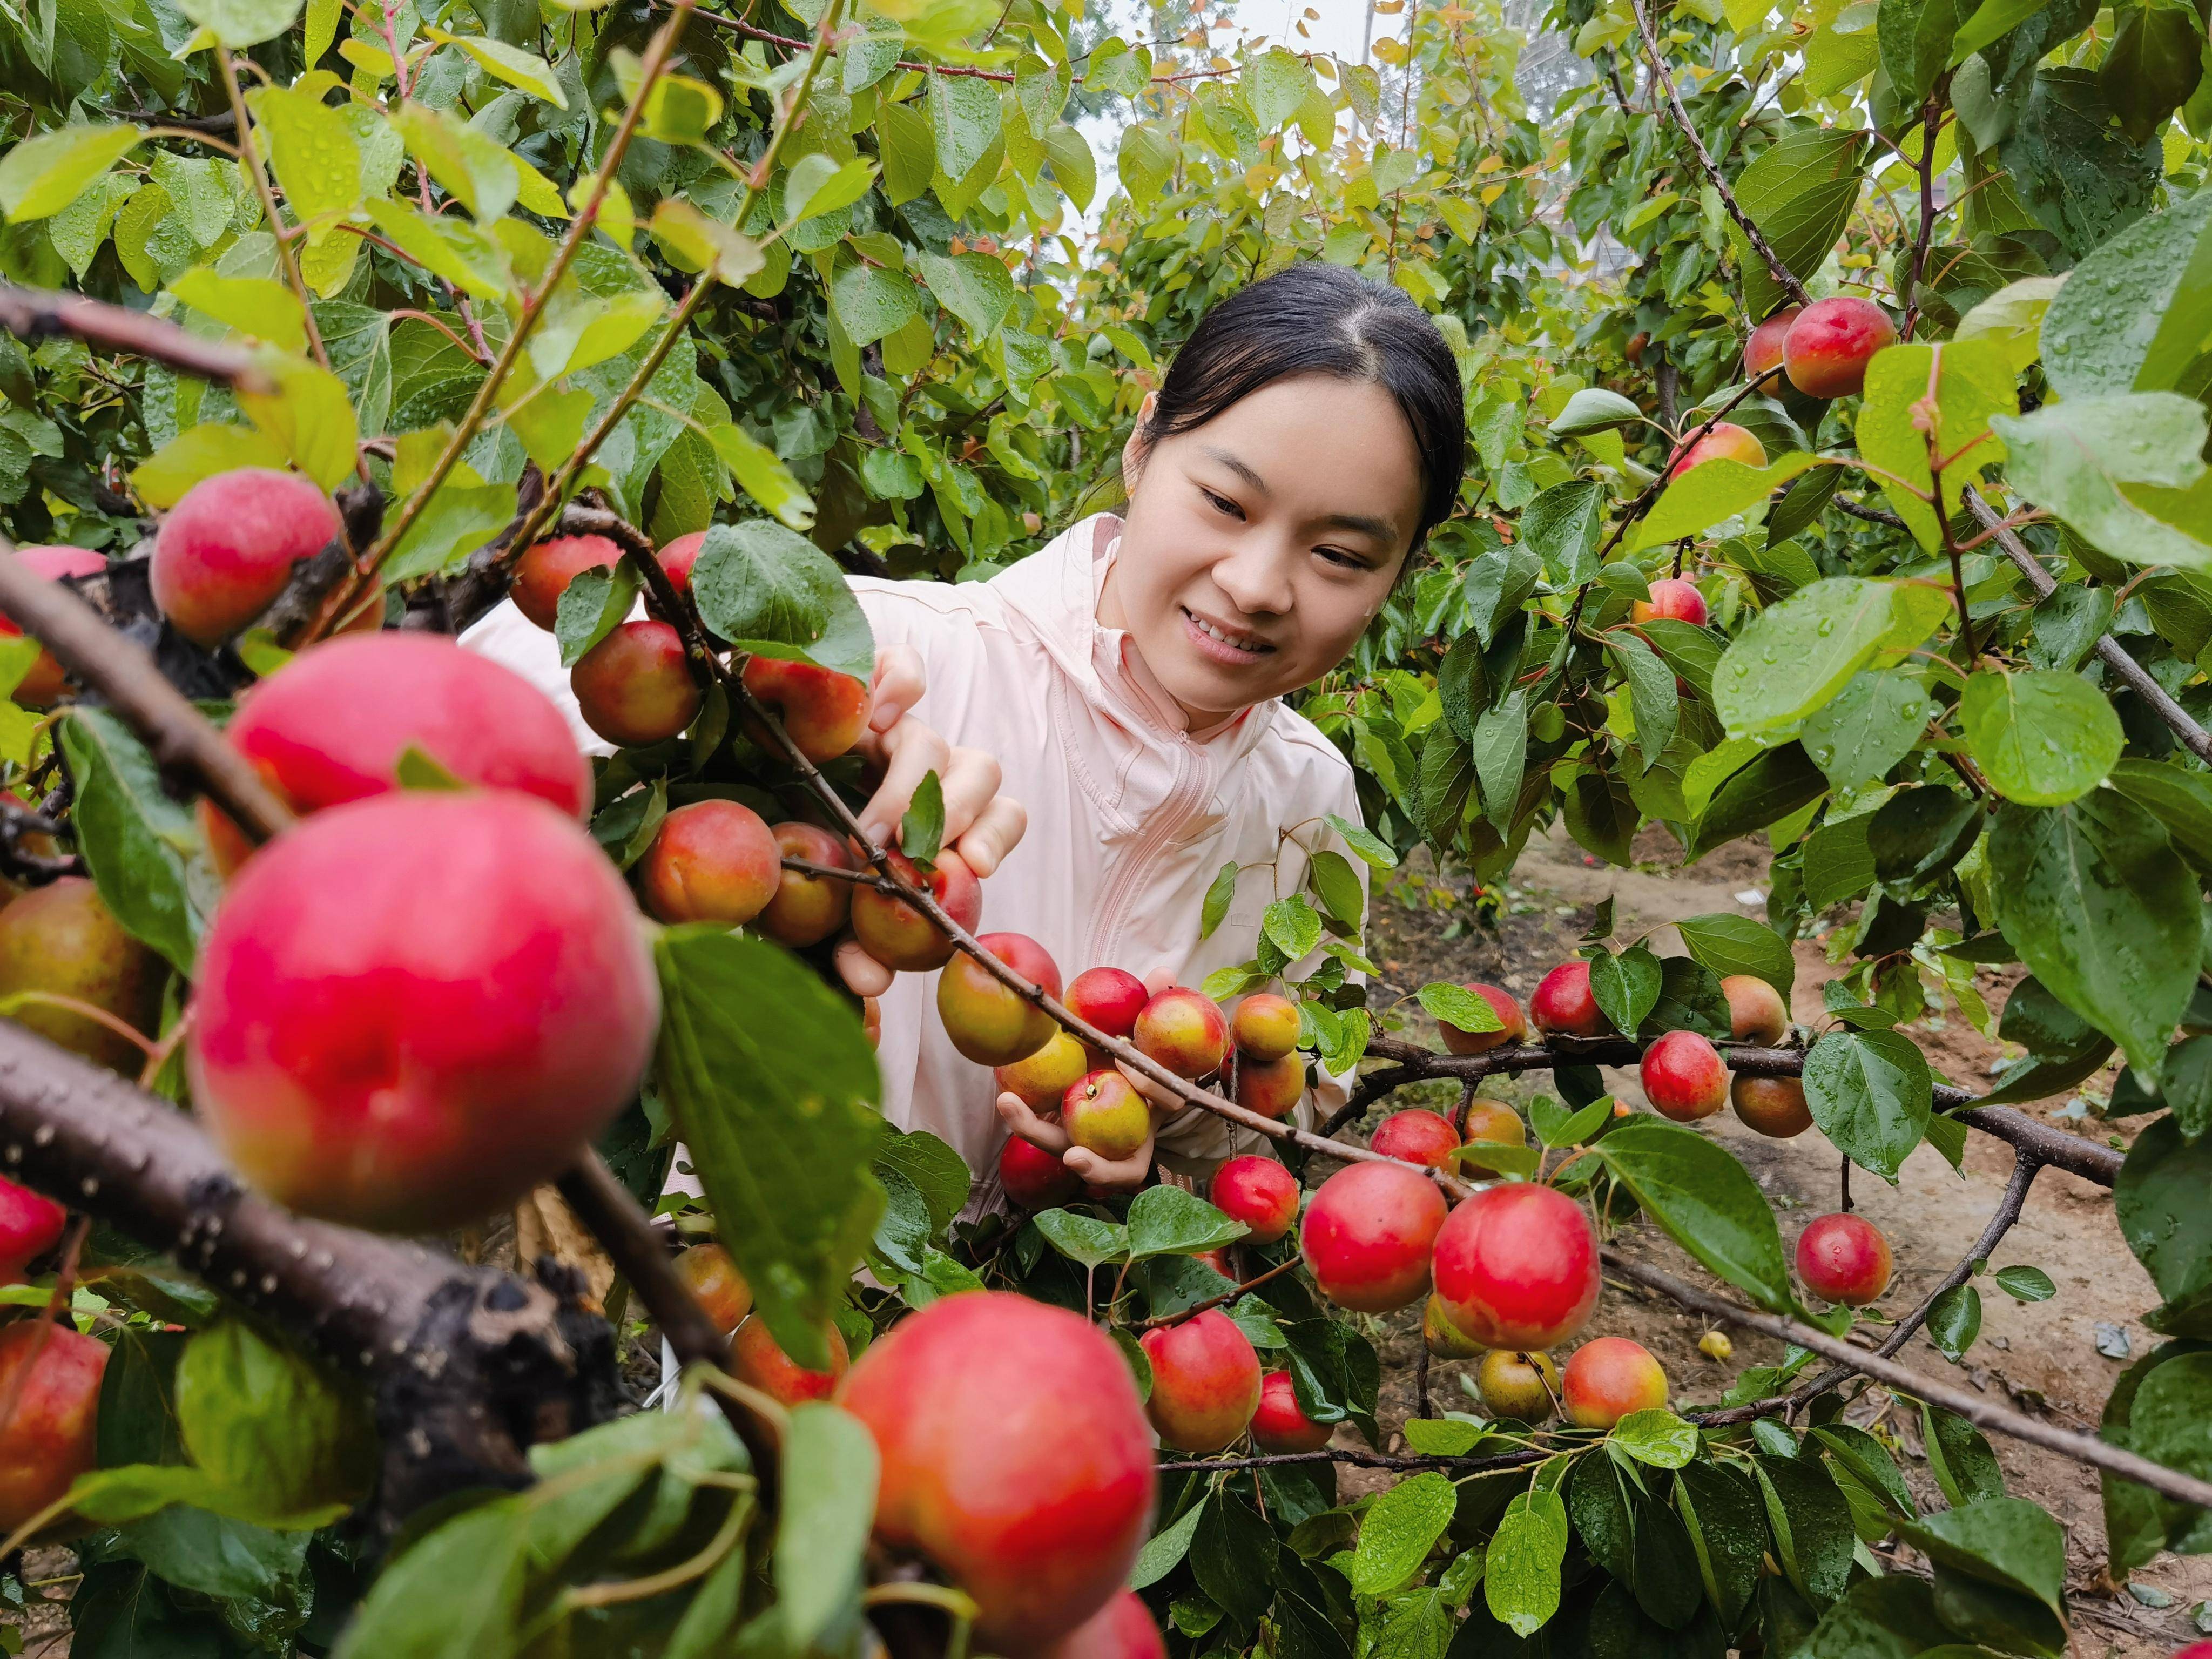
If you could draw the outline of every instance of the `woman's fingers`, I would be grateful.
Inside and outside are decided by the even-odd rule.
[[[1153,1160],[1154,1139],[1149,1134],[1142,1146],[1126,1159],[1110,1161],[1087,1149],[1072,1146],[1063,1158],[1066,1166],[1093,1186],[1116,1190],[1133,1190],[1141,1188],[1149,1178]]]
[[[1158,967],[1145,976],[1144,984],[1148,995],[1156,996],[1176,984],[1174,969]]]
[[[908,716],[883,735],[879,745],[884,768],[882,781],[859,817],[865,836],[878,845],[895,844],[896,831],[923,777],[934,770],[942,781],[950,760],[951,748],[937,732]]]
[[[1050,1154],[1066,1154],[1072,1144],[1063,1127],[1037,1116],[1020,1097],[1011,1092],[1001,1092],[994,1102],[1000,1116],[1011,1132]]]
[[[918,702],[926,688],[925,672],[919,654],[910,646],[895,645],[885,647],[877,657],[872,684],[868,729],[876,734],[889,731]]]
[[[1154,1115],[1156,1127],[1159,1117],[1176,1115],[1187,1109],[1188,1103],[1179,1095],[1126,1063],[1116,1061],[1116,1066],[1121,1074],[1146,1101]]]
[[[837,972],[849,990],[860,997],[880,997],[890,988],[894,972],[871,956],[849,935],[836,945],[833,958]]]
[[[947,845],[956,843],[996,795],[1001,781],[1001,768],[996,757],[981,750],[955,746],[949,748],[945,768],[940,775],[945,813],[943,839]]]
[[[1027,829],[1026,808],[1018,800],[1002,794],[991,799],[957,840],[956,848],[979,878],[990,877],[1021,839]]]

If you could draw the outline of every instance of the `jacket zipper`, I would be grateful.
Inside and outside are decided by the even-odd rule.
[[[1115,867],[1090,933],[1085,957],[1093,963],[1110,963],[1113,945],[1120,937],[1123,915],[1144,875],[1203,802],[1212,769],[1188,737],[1178,738],[1177,775],[1159,810],[1152,815],[1142,836]]]

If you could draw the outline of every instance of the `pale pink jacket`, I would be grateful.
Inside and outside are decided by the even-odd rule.
[[[1334,841],[1321,815],[1360,821],[1352,771],[1338,750],[1308,721],[1278,702],[1259,705],[1206,737],[1191,736],[1176,706],[1156,688],[1121,631],[1101,627],[1096,617],[1103,580],[1120,547],[1118,519],[1098,514],[986,583],[850,580],[879,646],[908,644],[923,660],[927,690],[914,712],[951,743],[994,753],[1004,767],[1004,789],[1028,809],[1029,832],[985,886],[981,931],[1012,930],[1037,939],[1069,978],[1091,965],[1118,966],[1142,977],[1163,968],[1193,986],[1213,969],[1250,958],[1266,904],[1299,889],[1310,854]],[[984,1182],[986,1206],[998,1204],[997,1156],[1006,1133],[994,1108],[990,1072],[954,1051],[934,1014],[935,974],[899,975],[882,1002],[883,1109],[891,1123],[945,1139]],[[580,721],[552,636],[524,619],[508,603],[469,632],[464,643],[525,673],[562,707],[587,750],[608,750]],[[1258,1137],[1194,1109],[1164,1127],[1158,1144],[1164,1163],[1192,1175],[1260,1143]],[[1198,939],[1204,895],[1224,862],[1246,866],[1225,920],[1208,940]],[[1343,1103],[1346,1080],[1321,1074],[1299,1113],[1308,1123]]]

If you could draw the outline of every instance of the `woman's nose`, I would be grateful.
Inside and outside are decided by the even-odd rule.
[[[1213,566],[1212,577],[1225,596],[1248,616],[1285,614],[1293,607],[1292,561],[1288,550],[1261,538],[1248,538]]]

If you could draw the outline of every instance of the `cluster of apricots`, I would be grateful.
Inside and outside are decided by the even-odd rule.
[[[1780,369],[1799,392],[1828,400],[1857,394],[1863,389],[1869,362],[1877,352],[1898,341],[1898,332],[1887,311],[1870,300],[1849,295],[1831,297],[1782,310],[1756,325],[1747,340],[1742,365],[1747,380],[1757,381]],[[1704,461],[1726,459],[1763,468],[1768,460],[1763,446],[1753,434],[1736,423],[1721,422],[1679,450],[1668,465],[1669,478]]]

